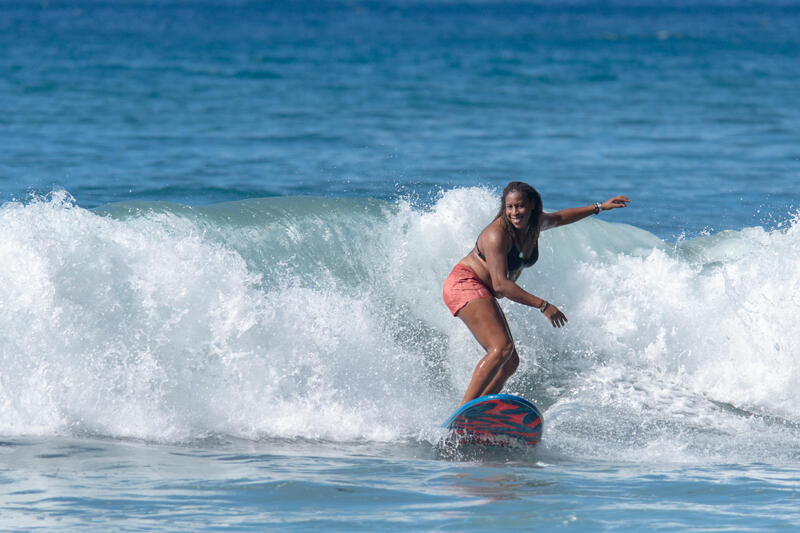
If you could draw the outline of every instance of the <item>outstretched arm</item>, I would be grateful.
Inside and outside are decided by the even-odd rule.
[[[543,213],[541,217],[540,226],[542,230],[553,228],[570,224],[596,213],[598,204],[594,204],[583,207],[569,208],[551,213]],[[604,211],[613,209],[626,207],[631,200],[624,195],[619,195],[599,204],[599,210]]]

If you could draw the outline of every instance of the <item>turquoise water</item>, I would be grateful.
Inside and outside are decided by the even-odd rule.
[[[118,530],[319,529],[344,530],[706,530],[771,531],[796,529],[800,439],[799,234],[795,193],[799,181],[800,5],[794,2],[309,2],[50,2],[0,4],[0,381],[0,529]],[[440,299],[442,280],[495,213],[502,185],[520,177],[539,188],[547,210],[586,204],[623,192],[632,206],[542,234],[540,261],[519,282],[564,309],[570,326],[553,331],[535,310],[503,303],[523,362],[507,388],[539,405],[546,421],[543,442],[533,450],[447,449],[438,426],[454,409],[481,353],[465,327],[450,316]]]
[[[623,189],[645,207],[627,215],[627,221],[666,237],[706,227],[737,229],[785,218],[798,176],[798,5],[794,2],[529,2],[312,2],[55,2],[5,2],[0,13],[0,99],[10,103],[1,125],[0,185],[6,198],[63,186],[86,208],[122,200],[163,200],[195,204],[277,195],[319,194],[390,198],[397,194],[422,195],[444,188],[482,184],[501,186],[513,175],[534,181],[551,207],[573,205]]]
[[[14,448],[3,457],[16,465],[14,472],[3,476],[6,483],[14,483],[18,490],[4,496],[3,526],[50,529],[169,529],[306,530],[312,527],[339,530],[531,530],[689,530],[792,531],[798,520],[796,496],[798,469],[758,464],[687,465],[677,470],[674,464],[623,465],[616,463],[536,462],[529,458],[489,456],[468,464],[437,460],[428,449],[406,443],[378,446],[367,444],[339,444],[334,448],[313,441],[286,443],[276,442],[198,443],[183,447],[71,439],[46,442],[35,439],[3,444]]]

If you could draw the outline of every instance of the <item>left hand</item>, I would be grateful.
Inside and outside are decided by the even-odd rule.
[[[627,205],[631,200],[625,196],[621,195],[618,195],[607,200],[601,204],[601,211],[609,210],[617,208],[622,208],[627,207]]]
[[[547,307],[543,313],[545,316],[551,323],[554,328],[559,328],[565,326],[568,321],[565,315],[554,305],[548,303]]]

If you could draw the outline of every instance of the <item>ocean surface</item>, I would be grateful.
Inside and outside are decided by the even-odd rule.
[[[445,1],[1,0],[0,5],[0,531],[268,530],[627,531],[797,531],[800,519],[800,1]],[[505,390],[537,403],[546,421],[543,440],[535,449],[450,448],[439,426],[457,405],[482,350],[441,301],[441,283],[497,210],[501,188],[513,178],[528,181],[542,193],[546,210],[585,205],[625,193],[631,205],[542,235],[540,261],[519,279],[524,288],[560,306],[570,321],[555,331],[535,309],[502,302],[523,362]]]

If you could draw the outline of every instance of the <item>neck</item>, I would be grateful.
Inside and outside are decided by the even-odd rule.
[[[521,250],[523,245],[523,239],[525,235],[525,230],[519,230],[510,223],[511,222],[506,221],[509,232],[512,239],[512,244]]]

